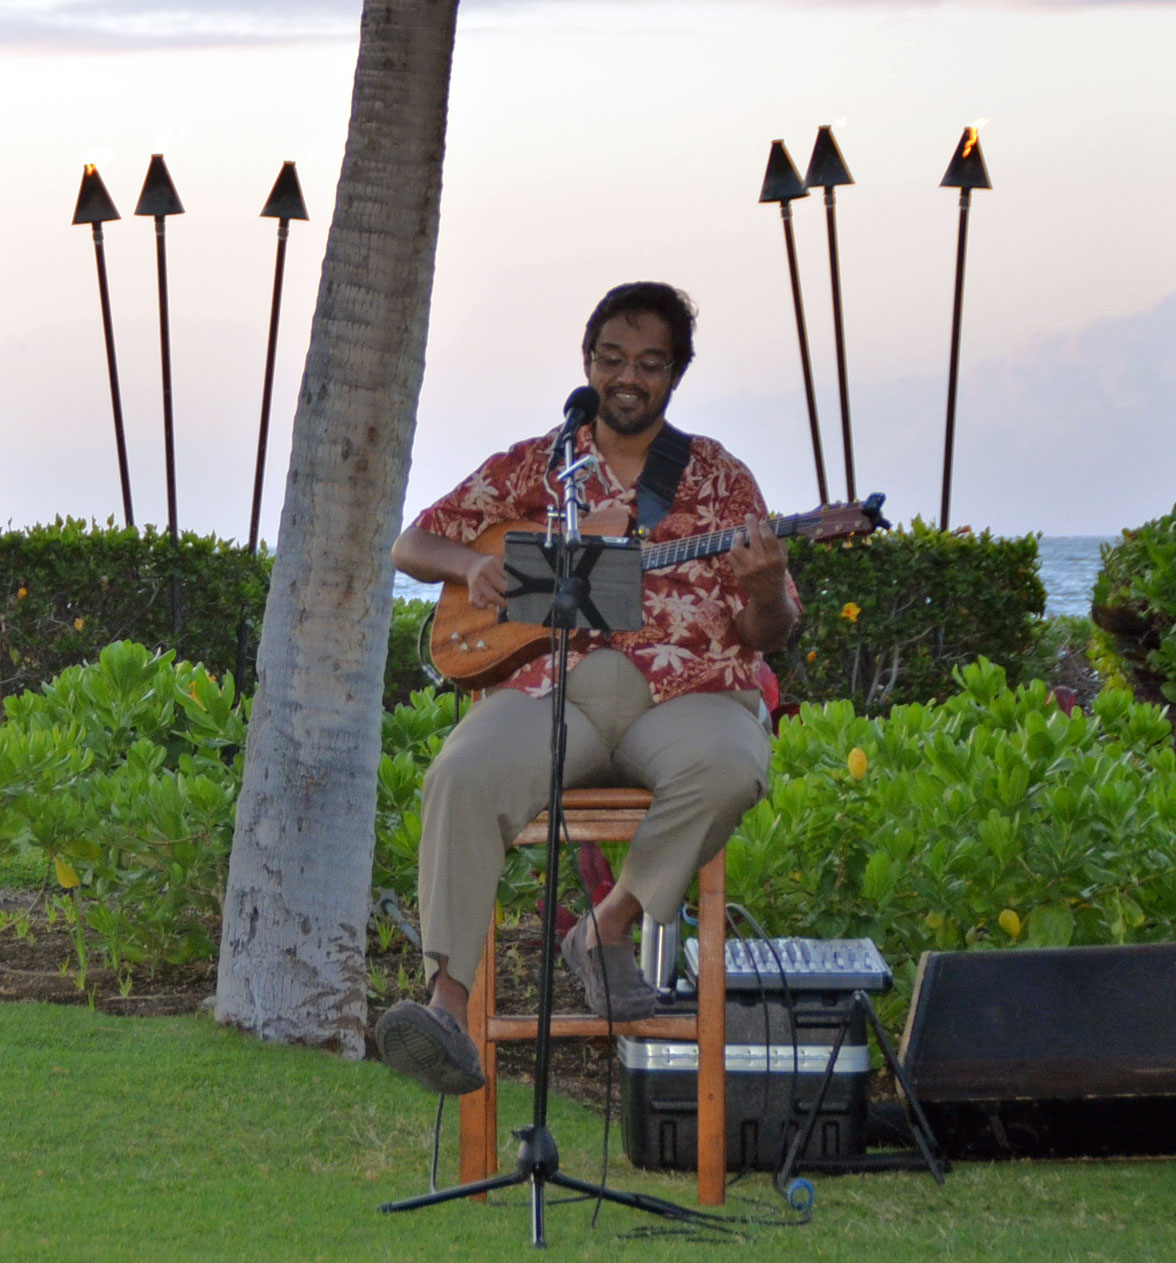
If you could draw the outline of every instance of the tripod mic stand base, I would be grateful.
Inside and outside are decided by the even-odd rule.
[[[475,1197],[494,1190],[519,1184],[528,1177],[516,1171],[479,1181],[379,1205],[378,1210],[385,1214],[418,1209],[427,1206],[440,1204],[449,1201]]]
[[[529,1182],[532,1187],[532,1244],[538,1247],[545,1246],[544,1187],[549,1183],[582,1195],[586,1199],[595,1198],[673,1220],[711,1226],[724,1224],[724,1216],[682,1206],[657,1197],[617,1190],[577,1179],[559,1171],[559,1158],[555,1141],[548,1129],[531,1124],[516,1129],[514,1133],[520,1140],[516,1171],[483,1180],[402,1200],[381,1204],[378,1209],[383,1213],[407,1211],[469,1197]]]
[[[539,1127],[532,1124],[515,1129],[513,1133],[520,1143],[517,1159],[518,1174],[524,1178],[548,1179],[559,1170],[559,1159],[556,1144],[550,1132],[545,1126]]]

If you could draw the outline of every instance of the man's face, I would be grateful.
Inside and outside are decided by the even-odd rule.
[[[599,419],[618,435],[634,435],[642,433],[661,421],[674,381],[672,361],[672,339],[669,325],[662,317],[651,312],[621,313],[607,320],[601,327],[593,349],[585,363],[589,384],[597,390],[601,400]]]

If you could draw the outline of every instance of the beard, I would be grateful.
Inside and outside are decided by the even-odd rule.
[[[662,418],[669,395],[668,391],[656,401],[648,391],[628,388],[628,393],[636,393],[639,397],[639,406],[626,410],[614,407],[612,400],[616,390],[605,390],[597,417],[617,435],[631,436],[641,434],[658,423]]]

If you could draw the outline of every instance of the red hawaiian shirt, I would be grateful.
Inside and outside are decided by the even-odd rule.
[[[608,645],[626,654],[647,678],[656,703],[687,693],[757,689],[761,654],[741,642],[733,620],[747,602],[724,554],[691,560],[644,573],[644,625],[640,630],[578,633],[568,659],[571,667],[594,647]],[[555,490],[548,485],[546,472],[555,431],[492,456],[460,485],[418,516],[413,525],[462,543],[469,543],[491,525],[512,520],[545,521],[548,506],[559,501]],[[744,525],[745,514],[767,517],[765,502],[749,470],[713,439],[692,436],[689,462],[681,475],[673,508],[646,538],[652,544]],[[576,457],[591,453],[597,459],[597,471],[590,475],[582,493],[590,512],[621,507],[636,521],[636,487],[623,488],[594,443],[591,427],[582,427],[577,438]],[[501,683],[539,697],[551,691],[553,666],[550,654],[543,653]],[[787,578],[789,595],[800,604],[791,576]]]

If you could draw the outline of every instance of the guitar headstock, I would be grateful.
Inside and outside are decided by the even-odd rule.
[[[884,493],[873,493],[864,501],[823,505],[804,516],[797,524],[796,533],[817,541],[837,539],[859,534],[867,535],[877,530],[890,528],[890,524],[882,515],[881,511],[885,498]]]
[[[873,530],[889,530],[892,524],[883,516],[881,511],[886,497],[884,493],[875,492],[868,496],[862,507],[864,514],[871,520]]]

